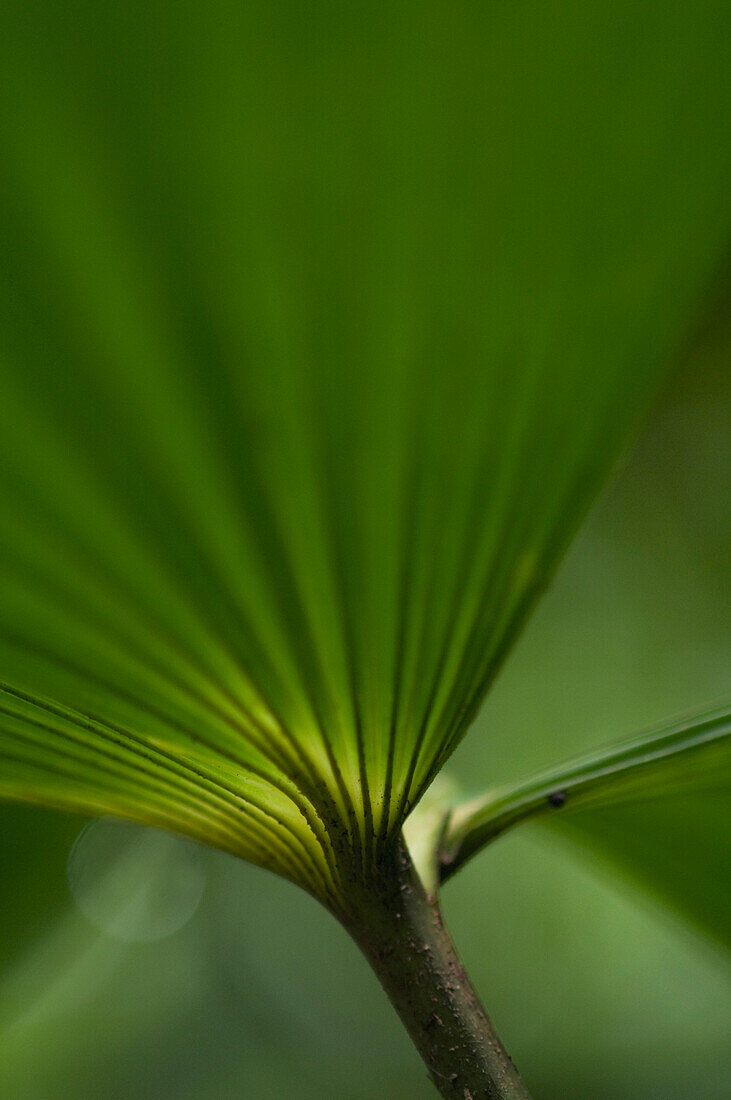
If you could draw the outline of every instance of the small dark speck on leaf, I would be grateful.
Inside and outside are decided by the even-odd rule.
[[[559,790],[548,795],[548,801],[553,808],[560,808],[565,804],[567,797],[565,790]]]

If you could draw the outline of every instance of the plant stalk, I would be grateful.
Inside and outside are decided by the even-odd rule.
[[[427,895],[403,846],[377,868],[361,890],[353,890],[351,914],[341,919],[374,970],[427,1067],[431,1079],[443,1097],[462,1100],[531,1100],[527,1091],[476,994],[444,924],[437,899]]]

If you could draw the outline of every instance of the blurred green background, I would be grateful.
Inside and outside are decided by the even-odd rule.
[[[168,868],[132,854],[130,889],[141,883],[182,928],[149,942],[129,942],[127,931],[103,932],[82,913],[69,889],[66,862],[84,821],[45,810],[0,806],[2,905],[0,909],[0,1096],[25,1100],[304,1098],[430,1097],[431,1084],[374,978],[335,921],[296,888],[230,858],[185,846],[175,857],[193,873],[193,893],[181,902]],[[686,360],[592,513],[448,772],[471,789],[513,777],[723,696],[728,668],[728,426],[731,403],[728,324],[715,325]],[[537,1100],[725,1100],[731,1093],[731,965],[715,939],[688,925],[661,894],[651,897],[633,886],[632,869],[647,829],[673,830],[671,800],[639,808],[618,808],[593,818],[582,832],[523,826],[476,859],[444,891],[446,913],[457,944],[501,1033]],[[694,874],[723,878],[729,804],[718,804],[721,833],[671,837]],[[626,855],[619,870],[606,864],[596,839],[611,834]],[[83,845],[71,872],[77,897],[88,914],[77,880],[87,872]],[[143,919],[132,923],[132,937],[150,932]]]

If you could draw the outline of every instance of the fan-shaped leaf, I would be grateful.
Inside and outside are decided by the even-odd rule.
[[[395,831],[457,743],[662,365],[667,364],[726,245],[728,159],[725,110],[716,93],[724,64],[719,4],[566,6],[559,21],[541,5],[249,3],[93,5],[80,0],[50,8],[30,0],[4,17],[5,131],[3,366],[0,381],[0,701],[0,793],[167,825],[278,870],[335,904],[344,858],[365,860]]]

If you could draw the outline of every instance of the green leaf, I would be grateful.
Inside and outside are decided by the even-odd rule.
[[[4,132],[2,355],[0,395],[0,794],[168,826],[272,868],[336,906],[346,866],[367,862],[394,834],[458,742],[637,414],[687,332],[728,241],[729,146],[723,96],[725,7],[707,0],[691,5],[561,6],[423,2],[382,5],[252,2],[38,5],[31,0],[3,14]]]
[[[521,783],[491,792],[456,807],[447,813],[441,838],[442,880],[447,879],[470,858],[508,829],[528,819],[570,815],[622,803],[634,803],[696,791],[728,791],[731,780],[731,708],[727,708],[650,731],[637,738],[566,763]]]

